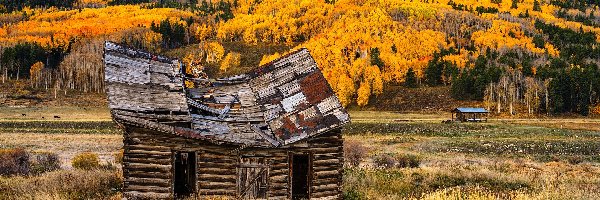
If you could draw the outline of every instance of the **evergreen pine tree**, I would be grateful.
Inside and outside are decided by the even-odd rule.
[[[409,68],[406,74],[405,82],[404,84],[406,87],[413,88],[417,87],[417,80],[416,75],[414,71],[411,66],[411,68]]]
[[[536,0],[534,0],[533,6],[533,10],[536,11],[541,12],[541,8],[540,3]]]

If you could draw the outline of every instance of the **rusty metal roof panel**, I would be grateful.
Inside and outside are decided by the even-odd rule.
[[[110,43],[105,44],[105,59],[106,77],[110,107],[113,111],[113,117],[120,123],[157,129],[181,136],[221,143],[227,143],[251,146],[281,147],[340,127],[350,121],[348,114],[344,109],[333,91],[320,71],[307,49],[300,49],[264,65],[249,73],[215,80],[187,78],[181,73],[180,63],[175,60]],[[197,82],[198,88],[183,88],[183,80]],[[167,128],[187,122],[191,128],[181,127]]]

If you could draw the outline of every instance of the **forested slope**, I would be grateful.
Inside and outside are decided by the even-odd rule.
[[[354,105],[360,108],[374,103],[389,102],[389,94],[398,93],[390,90],[411,91],[401,87],[417,87],[446,86],[449,95],[456,100],[477,100],[494,112],[514,114],[518,113],[543,114],[578,113],[584,115],[600,112],[600,17],[599,0],[566,1],[558,0],[328,0],[321,1],[301,0],[195,1],[103,0],[72,0],[14,1],[0,0],[0,72],[3,82],[27,79],[31,89],[42,89],[54,92],[55,96],[71,91],[103,93],[104,89],[101,59],[101,45],[104,40],[111,40],[155,52],[180,57],[185,64],[191,66],[187,72],[192,76],[220,76],[241,73],[277,57],[289,50],[302,47],[308,48],[344,105]],[[191,82],[186,87],[195,87]]]

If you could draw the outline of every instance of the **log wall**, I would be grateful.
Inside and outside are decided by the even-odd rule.
[[[148,198],[173,199],[173,186],[172,151],[193,151],[197,153],[197,192],[201,197],[214,196],[228,196],[234,199],[244,198],[240,196],[238,175],[241,159],[249,157],[264,157],[268,166],[267,199],[291,199],[290,183],[289,156],[298,153],[307,153],[311,155],[312,163],[310,193],[311,199],[341,199],[342,169],[343,158],[342,139],[339,130],[333,131],[286,148],[271,149],[257,148],[248,148],[237,151],[235,146],[218,146],[200,141],[173,136],[145,129],[127,128],[124,141],[125,145],[123,170],[125,179],[124,192],[126,198]]]

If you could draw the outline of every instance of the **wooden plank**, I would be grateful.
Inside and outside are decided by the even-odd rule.
[[[326,178],[336,178],[341,177],[341,172],[339,170],[336,170],[332,171],[326,171],[314,172],[314,175],[315,179]]]
[[[151,178],[143,178],[129,177],[127,178],[123,181],[131,185],[142,185],[153,186],[170,187],[171,184],[169,179]]]
[[[237,179],[235,178],[238,176],[231,174],[233,175],[226,175],[208,174],[198,174],[198,180],[201,181],[223,182],[230,182],[235,183]]]
[[[131,149],[133,150],[126,150],[126,153],[131,154],[145,154],[154,155],[171,156],[172,154],[172,152],[159,151],[149,150],[135,150]]]
[[[160,159],[153,158],[151,157],[141,158],[137,158],[131,157],[128,155],[123,157],[123,162],[130,163],[134,163],[151,164],[155,164],[168,165],[172,162],[170,158]]]
[[[199,188],[206,189],[220,189],[235,188],[236,186],[236,182],[220,182],[202,181],[198,181],[199,187]]]
[[[153,178],[170,179],[171,177],[171,173],[157,172],[139,171],[124,169],[124,176],[127,177],[147,178]]]
[[[201,188],[198,190],[198,194],[202,196],[218,195],[221,196],[235,196],[237,192],[236,191],[235,189],[207,189]]]
[[[151,164],[130,163],[129,163],[124,163],[124,169],[138,170],[143,171],[159,171],[168,173],[171,172],[171,165],[167,165]]]
[[[170,193],[170,188],[168,187],[150,186],[131,185],[126,185],[124,189],[125,192],[130,191],[150,192],[159,193]]]
[[[127,191],[123,193],[124,196],[129,199],[170,199],[174,196],[170,193],[160,193],[150,192],[132,191]]]
[[[339,199],[340,194],[341,196],[341,191],[331,190],[330,191],[326,191],[318,192],[311,193],[311,199]]]
[[[214,174],[223,175],[236,174],[236,173],[235,169],[231,169],[213,168],[200,168],[198,171],[198,173],[205,174]]]
[[[313,162],[313,166],[322,166],[337,165],[341,164],[340,159],[328,159],[324,160],[314,160]]]
[[[129,144],[124,147],[133,150],[141,150],[156,151],[167,152],[171,152],[171,147],[153,145],[135,144],[136,145]]]

